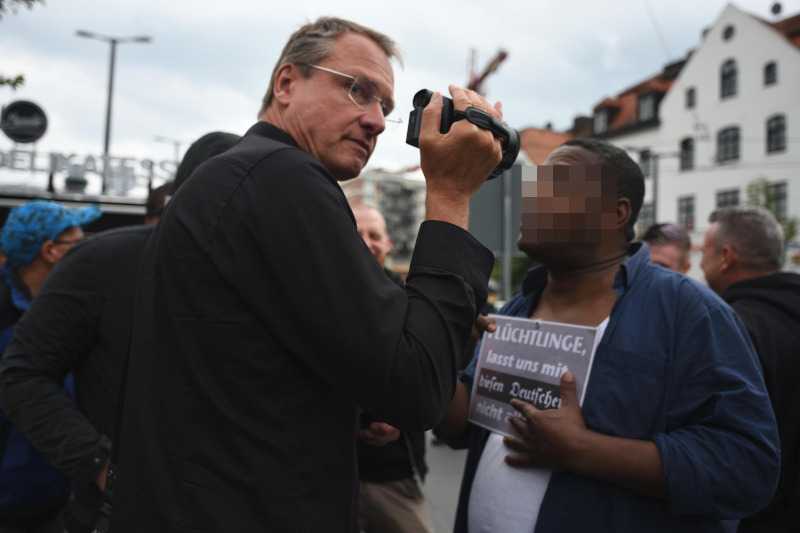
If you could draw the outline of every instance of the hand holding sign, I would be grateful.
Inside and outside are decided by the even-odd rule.
[[[511,400],[525,400],[540,410],[558,409],[561,403],[560,382],[563,375],[568,372],[572,377],[571,388],[576,391],[576,405],[580,405],[589,379],[598,328],[494,315],[486,318],[496,323],[488,327],[482,341],[472,385],[469,418],[471,422],[503,435],[514,437],[517,433],[509,420],[517,416],[518,409],[511,405]]]
[[[579,448],[583,436],[587,430],[579,403],[576,387],[575,376],[569,371],[562,375],[560,382],[561,403],[558,409],[540,410],[527,402],[514,399],[510,401],[511,405],[521,413],[523,417],[510,417],[510,423],[520,438],[504,437],[504,443],[516,453],[507,455],[506,461],[509,465],[519,467],[540,467],[560,469],[567,468],[577,446]]]

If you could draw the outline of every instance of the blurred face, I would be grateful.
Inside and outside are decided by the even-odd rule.
[[[674,271],[685,274],[690,269],[690,261],[688,255],[679,246],[671,244],[657,244],[653,245],[649,245],[651,262]]]
[[[304,77],[296,65],[285,66],[276,82],[275,99],[284,107],[281,112],[284,126],[302,148],[315,156],[340,181],[358,176],[375,149],[378,135],[385,130],[384,112],[393,106],[393,72],[388,58],[381,48],[367,37],[348,32],[337,39],[331,55],[318,65],[354,77],[369,87],[384,102],[383,106],[376,100],[359,108],[348,95],[354,80],[333,73],[311,68],[309,77]]]
[[[354,209],[354,214],[356,221],[358,232],[373,255],[381,266],[384,266],[385,261],[387,254],[391,251],[393,244],[388,235],[384,218],[377,210],[369,208],[362,208]]]
[[[535,179],[523,179],[520,249],[532,257],[542,259],[561,254],[582,254],[589,250],[594,250],[604,242],[612,242],[620,238],[617,209],[616,190],[610,190],[612,180],[602,180],[603,169],[599,159],[595,154],[578,147],[567,146],[556,149],[537,170]]]
[[[707,283],[715,292],[720,293],[725,289],[724,277],[725,263],[722,251],[718,249],[716,236],[718,231],[718,223],[712,223],[706,231],[702,248],[702,257],[700,266],[703,271]]]

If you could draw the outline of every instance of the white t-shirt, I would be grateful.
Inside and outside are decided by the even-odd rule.
[[[542,468],[527,468],[511,467],[505,463],[505,458],[511,451],[503,443],[503,435],[491,433],[481,456],[472,485],[468,509],[468,529],[470,533],[534,533],[539,512],[553,470]],[[592,352],[596,351],[608,324],[608,317],[598,327]]]

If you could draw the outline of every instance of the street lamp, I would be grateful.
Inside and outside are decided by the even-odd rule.
[[[109,155],[110,135],[112,108],[112,100],[114,79],[116,50],[117,44],[130,42],[139,43],[151,43],[152,37],[143,35],[126,37],[113,37],[83,30],[77,30],[75,36],[92,39],[99,40],[110,44],[110,54],[109,75],[104,137],[103,166],[101,193],[105,194],[107,185],[109,161]]]

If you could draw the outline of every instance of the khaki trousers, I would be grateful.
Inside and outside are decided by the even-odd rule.
[[[365,533],[434,533],[427,503],[419,485],[413,477],[402,480],[382,483],[360,482],[359,514],[359,527]]]

